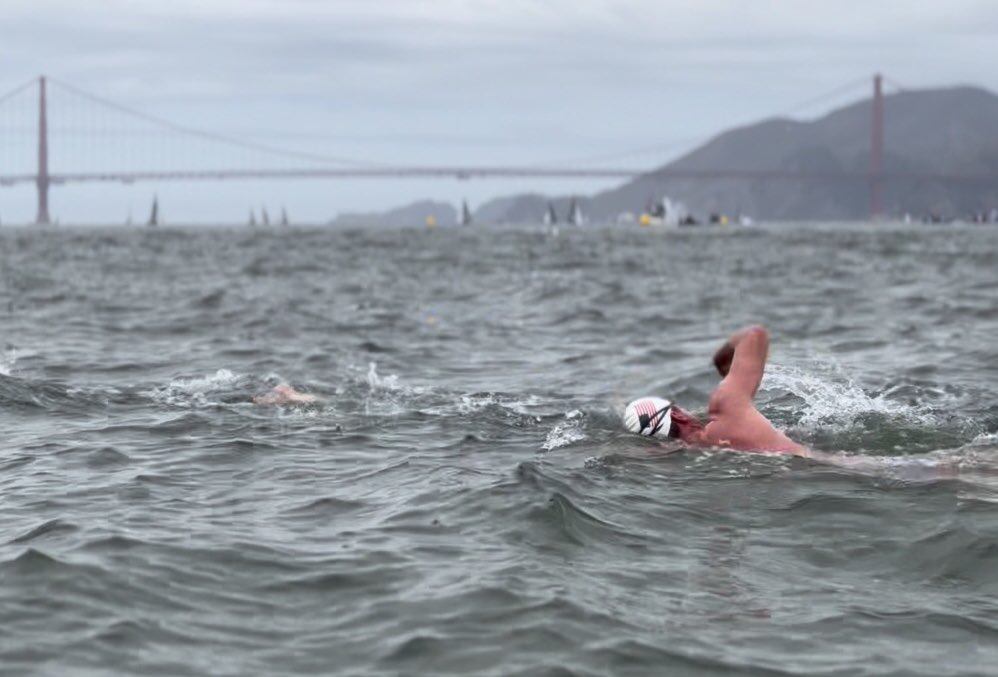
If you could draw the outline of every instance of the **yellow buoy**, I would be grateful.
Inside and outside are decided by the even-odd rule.
[[[425,223],[427,227],[433,227],[436,225],[436,221],[435,217],[431,214],[432,215],[427,215],[425,219]]]
[[[638,221],[641,226],[649,226],[651,223],[651,216],[647,213],[642,213],[639,217]]]

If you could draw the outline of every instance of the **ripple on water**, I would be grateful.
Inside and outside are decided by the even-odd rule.
[[[998,611],[998,479],[993,294],[998,229],[949,227],[945,230],[837,225],[768,226],[749,232],[600,229],[398,229],[0,230],[0,306],[6,343],[0,346],[0,406],[3,422],[0,484],[7,522],[0,544],[0,661],[13,674],[778,674],[992,674],[998,658],[994,619]],[[700,412],[717,380],[708,359],[723,335],[754,320],[770,326],[772,366],[757,397],[762,411],[819,452],[810,460],[741,455],[635,438],[621,431],[619,411],[631,396],[659,392]],[[250,401],[283,380],[322,397],[321,406],[268,408]]]

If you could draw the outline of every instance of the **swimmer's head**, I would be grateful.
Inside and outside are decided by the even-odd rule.
[[[673,437],[673,425],[671,413],[673,406],[671,402],[662,398],[654,397],[644,397],[633,401],[626,406],[623,419],[625,427],[633,433],[651,437]]]
[[[664,439],[670,438],[687,440],[702,429],[702,424],[693,416],[668,400],[657,397],[643,397],[629,403],[624,412],[624,425],[632,433]]]

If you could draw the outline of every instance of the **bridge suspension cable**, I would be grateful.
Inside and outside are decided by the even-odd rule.
[[[685,147],[689,149],[697,148],[717,136],[717,131],[664,143],[648,144],[621,151],[610,153],[564,159],[555,162],[533,163],[530,166],[540,169],[560,166],[607,162],[640,155],[660,154]],[[869,86],[869,76],[858,78],[832,88],[818,95],[810,97],[788,107],[782,111],[774,114],[769,117],[788,117],[819,104],[828,103],[851,91],[866,93]]]
[[[1,95],[0,96],[0,103],[3,103],[8,100],[27,90],[32,87],[37,86],[38,80],[34,78],[16,87]]]
[[[56,79],[48,79],[51,83],[78,96],[116,111],[178,133],[240,148],[282,157],[322,163],[374,168],[386,166],[379,163],[337,156],[313,153],[284,148],[236,138],[228,135],[177,124],[157,116],[146,113],[93,94]]]
[[[593,158],[555,165],[473,166],[398,165],[290,149],[184,125],[115,102],[59,80],[34,79],[0,95],[1,132],[7,131],[7,121],[15,121],[2,139],[3,165],[0,181],[2,185],[32,182],[38,186],[40,223],[46,221],[48,186],[67,182],[110,181],[129,183],[136,181],[339,177],[344,178],[488,178],[636,178],[712,180],[749,179],[849,181],[865,180],[870,184],[872,213],[879,212],[879,190],[885,180],[931,180],[964,182],[995,181],[995,175],[950,175],[926,173],[907,174],[883,170],[883,81],[903,92],[903,86],[877,75],[874,79],[873,118],[870,168],[831,172],[795,171],[779,168],[746,169],[662,167],[654,169],[585,166]],[[118,121],[108,124],[106,112],[111,111],[152,128],[137,130],[136,135],[169,138],[165,154],[177,160],[176,134],[245,152],[249,151],[295,161],[292,166],[261,168],[261,164],[241,162],[227,167],[205,152],[205,144],[199,143],[191,159],[175,164],[176,169],[154,169],[152,146],[129,142],[123,145],[125,157],[139,162],[106,161],[105,155],[115,149],[113,141],[128,133]],[[787,116],[837,98],[869,81],[865,78],[841,85],[791,106],[780,115]],[[70,96],[66,106],[53,116],[47,116],[46,91],[54,90]],[[81,131],[85,133],[53,145],[57,161],[49,163],[48,135],[76,134]],[[31,110],[30,96],[23,96],[37,85],[38,105]],[[81,170],[68,166],[86,157],[89,166]],[[32,145],[37,151],[37,171],[31,166]],[[77,141],[85,147],[74,154],[70,141]],[[12,162],[7,151],[11,148],[19,153]],[[111,165],[103,170],[93,168],[102,162]],[[625,155],[641,154],[642,149],[634,149]],[[661,152],[662,144],[646,147]],[[303,159],[315,164],[303,167]],[[46,90],[46,81],[55,86]],[[74,125],[60,124],[69,119]]]

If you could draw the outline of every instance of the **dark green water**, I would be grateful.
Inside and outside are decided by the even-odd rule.
[[[0,672],[44,675],[456,674],[539,675],[669,674],[998,675],[998,229],[829,225],[664,233],[637,229],[332,231],[0,230]],[[618,412],[630,397],[658,393],[700,411],[716,381],[708,357],[727,334],[747,322],[763,322],[771,331],[771,364],[757,400],[762,411],[821,454],[821,461],[676,449],[622,433]],[[250,398],[284,379],[325,398],[320,406],[275,409],[251,405]]]

